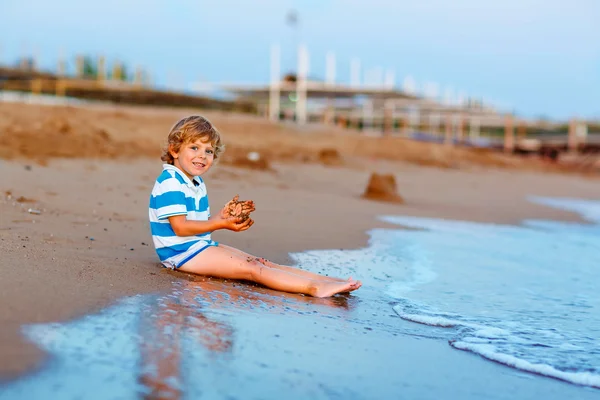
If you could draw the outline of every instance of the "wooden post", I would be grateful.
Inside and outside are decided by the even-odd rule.
[[[456,120],[457,130],[457,138],[459,143],[463,143],[464,141],[464,130],[463,132],[464,126],[464,120],[462,114],[460,114],[460,113],[456,115],[457,121]]]
[[[101,55],[98,59],[97,66],[97,80],[101,85],[103,82],[106,78],[105,61],[105,57]]]
[[[445,131],[444,144],[448,145],[452,145],[453,141],[453,133],[452,120],[452,116],[451,114],[447,114],[445,120]]]
[[[479,137],[480,135],[480,121],[479,117],[474,116],[470,118],[469,127],[469,135],[471,139],[475,139]]]
[[[31,87],[30,89],[32,94],[36,94],[37,95],[42,93],[43,85],[43,83],[41,79],[37,78],[31,80]]]
[[[113,64],[111,75],[111,80],[120,81],[124,79],[125,77],[121,76],[123,75],[123,70],[120,62],[116,60]]]
[[[577,123],[575,119],[571,119],[569,122],[567,143],[569,152],[572,153],[576,152],[578,147],[577,129],[576,128]]]
[[[588,130],[588,126],[586,122],[580,122],[576,124],[576,134],[578,142],[578,144],[584,144],[587,142]]]
[[[393,99],[386,99],[384,103],[384,114],[383,131],[384,135],[389,135],[393,132],[394,126],[393,127],[394,121],[394,109],[395,105]]]
[[[401,123],[401,133],[403,136],[407,136],[408,134],[408,125],[407,116],[405,115],[400,119]]]
[[[520,139],[525,139],[526,137],[526,126],[524,121],[518,121],[517,134],[517,138]]]
[[[63,79],[57,79],[55,85],[55,92],[56,96],[64,96],[66,95],[66,91],[67,81]]]
[[[373,100],[369,99],[366,99],[363,105],[362,115],[363,121],[363,130],[371,129],[373,126]]]
[[[323,123],[326,125],[334,124],[335,120],[335,112],[334,99],[330,97],[327,101],[327,105],[324,111],[323,116]]]
[[[513,118],[511,115],[507,115],[505,119],[505,123],[504,146],[504,152],[511,154],[514,152],[515,143],[514,136],[514,131]]]
[[[433,135],[437,136],[441,134],[440,129],[440,115],[434,111],[428,115],[430,130],[430,131]]]
[[[421,114],[421,112],[418,106],[412,106],[409,110],[409,127],[410,133],[413,133],[420,130]]]

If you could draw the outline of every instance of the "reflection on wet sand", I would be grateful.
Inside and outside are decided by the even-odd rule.
[[[182,360],[184,356],[182,349],[183,340],[200,345],[210,355],[224,354],[233,352],[235,329],[227,323],[208,316],[206,311],[221,309],[229,310],[233,308],[250,310],[258,308],[263,312],[287,312],[294,309],[299,313],[314,312],[314,305],[318,305],[346,309],[351,308],[350,296],[337,296],[329,298],[319,298],[275,292],[268,289],[243,283],[227,283],[222,280],[202,277],[190,277],[190,281],[180,281],[172,294],[161,298],[154,304],[148,306],[142,313],[139,325],[141,363],[138,381],[145,389],[143,399],[180,399],[186,386],[183,381]]]

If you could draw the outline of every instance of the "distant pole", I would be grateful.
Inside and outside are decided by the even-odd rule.
[[[76,58],[76,76],[79,78],[83,78],[84,74],[84,57],[81,55],[77,55]]]
[[[410,76],[406,76],[403,82],[403,89],[407,94],[412,95],[416,92],[416,83],[414,79],[409,75]]]
[[[336,63],[335,54],[331,51],[326,54],[326,62],[325,85],[328,87],[335,87],[336,71]],[[324,124],[332,124],[335,120],[335,106],[334,104],[335,100],[334,96],[328,96],[326,110],[324,114]]]
[[[437,99],[438,95],[438,87],[437,83],[433,82],[426,82],[423,86],[423,93],[424,97],[431,99]]]
[[[367,87],[372,87],[373,85],[373,70],[371,69],[367,69],[364,71],[363,80],[363,85]]]
[[[269,113],[270,121],[278,121],[280,113],[280,99],[281,93],[280,86],[281,82],[280,69],[280,62],[281,54],[279,45],[273,45],[271,48],[271,63],[270,70],[271,74],[270,79]]]
[[[326,56],[326,77],[325,82],[327,86],[334,86],[335,84],[336,66],[336,61],[335,56],[333,52],[328,52]]]
[[[385,88],[390,89],[390,90],[394,88],[395,84],[395,74],[393,70],[387,70],[385,75],[384,84]]]
[[[350,84],[352,87],[356,87],[360,86],[360,74],[361,66],[360,61],[358,58],[354,58],[351,62],[350,69]]]
[[[515,143],[514,136],[514,128],[513,119],[512,115],[508,114],[505,119],[505,123],[504,146],[504,152],[509,153],[509,154],[514,152]]]
[[[138,65],[135,69],[134,77],[133,82],[135,88],[140,88],[143,86],[144,82],[143,69],[139,66]]]
[[[305,124],[307,121],[307,92],[308,82],[309,60],[308,52],[305,46],[303,45],[298,48],[298,73],[296,83],[297,98],[296,105],[296,119],[298,124]]]
[[[446,86],[444,91],[443,100],[444,104],[448,105],[452,105],[454,101],[453,98],[453,91],[452,87],[448,86]]]
[[[291,49],[299,49],[299,18],[298,14],[296,10],[290,10],[286,16],[286,24],[290,27],[292,35],[291,40],[292,38]],[[292,58],[290,65],[293,69],[294,61]],[[298,64],[299,61],[297,57],[294,63]],[[291,53],[293,57],[295,52],[293,50]],[[298,56],[297,51],[295,56]]]
[[[384,85],[384,76],[383,69],[380,67],[375,67],[372,72],[373,86],[379,88],[383,87]]]
[[[57,67],[57,75],[62,76],[66,75],[66,61],[65,63],[64,56],[62,48],[59,52]]]
[[[31,70],[35,71],[39,69],[40,65],[39,49],[36,47],[32,47],[31,60]]]

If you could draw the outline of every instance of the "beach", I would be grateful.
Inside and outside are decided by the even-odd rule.
[[[203,393],[231,390],[231,382],[219,374],[220,367],[247,384],[238,386],[262,397],[253,372],[259,358],[269,366],[267,376],[279,383],[279,390],[289,390],[288,381],[306,382],[298,393],[328,397],[375,398],[368,391],[392,398],[397,392],[428,399],[449,392],[461,398],[512,398],[511,392],[523,399],[545,396],[591,398],[598,390],[520,372],[452,348],[446,343],[395,330],[392,307],[369,284],[369,276],[353,276],[366,284],[359,291],[332,302],[278,293],[249,285],[189,276],[161,268],[153,249],[148,224],[148,197],[154,181],[161,170],[160,149],[171,125],[180,117],[194,113],[206,114],[222,133],[227,147],[224,157],[205,178],[212,209],[217,210],[235,195],[256,201],[255,225],[245,233],[215,232],[218,241],[279,263],[295,263],[290,254],[316,250],[349,250],[367,247],[370,230],[397,228],[377,217],[387,214],[518,226],[525,219],[584,222],[579,214],[529,202],[529,196],[599,199],[598,177],[566,172],[538,161],[391,138],[374,138],[335,128],[301,128],[271,124],[259,117],[193,110],[101,105],[77,107],[0,104],[0,248],[2,253],[0,295],[4,307],[0,315],[0,379],[7,383],[52,368],[52,357],[22,334],[24,326],[77,320],[83,316],[96,314],[132,296],[162,296],[189,291],[224,293],[231,300],[219,302],[217,309],[196,299],[184,300],[209,309],[208,317],[226,315],[227,325],[236,327],[236,340],[245,344],[245,351],[232,354],[227,360],[201,366],[207,386],[212,375],[215,384]],[[393,174],[404,203],[375,201],[361,198],[371,173]],[[356,382],[344,392],[326,390],[328,379]],[[314,311],[341,323],[347,330],[326,333],[328,320],[313,316]],[[256,152],[269,163],[256,166],[244,162],[247,152]],[[298,360],[298,352],[286,358],[286,350],[304,348],[309,359]],[[312,376],[304,374],[310,361],[323,359]],[[282,339],[266,345],[260,338],[260,331]],[[291,359],[299,362],[301,372],[285,370]],[[338,357],[340,348],[356,353],[356,357]],[[326,337],[337,345],[331,347],[316,337]],[[286,335],[277,332],[287,323]],[[316,382],[316,392],[305,390]],[[334,362],[335,370],[324,368]]]

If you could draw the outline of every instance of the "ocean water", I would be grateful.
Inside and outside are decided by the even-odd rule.
[[[372,229],[368,247],[354,250],[320,250],[292,254],[299,267],[336,276],[352,275],[362,280],[364,287],[352,295],[323,299],[285,295],[247,285],[216,281],[198,282],[176,281],[167,295],[142,295],[125,298],[100,312],[69,322],[25,326],[23,334],[51,355],[41,370],[0,386],[0,399],[55,399],[204,398],[282,398],[346,398],[442,398],[449,394],[456,398],[512,399],[517,398],[594,398],[600,394],[600,202],[571,199],[530,198],[542,207],[557,207],[581,214],[589,223],[576,224],[528,219],[518,226],[384,215],[381,219],[398,225],[398,229]]]
[[[390,286],[388,293],[399,301],[393,308],[401,318],[417,323],[448,329],[447,338],[452,347],[478,354],[485,358],[513,368],[586,386],[600,388],[600,256],[600,202],[563,199],[531,198],[534,202],[580,213],[590,224],[561,223],[549,221],[527,220],[520,227],[392,216],[382,218],[389,222],[424,231],[402,234],[403,246],[410,247],[420,261],[415,261],[415,272],[425,283],[417,287],[398,281]]]

